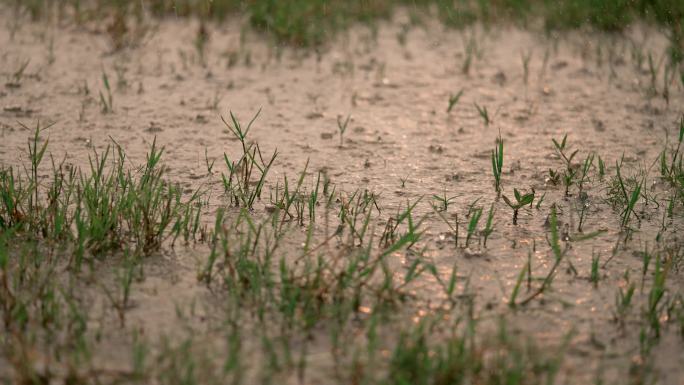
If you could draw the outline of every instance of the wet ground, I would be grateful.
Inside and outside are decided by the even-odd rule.
[[[55,157],[86,168],[89,155],[115,141],[127,151],[130,166],[141,164],[154,138],[165,147],[164,162],[169,168],[168,177],[189,191],[206,190],[205,224],[212,226],[217,208],[226,205],[220,174],[226,171],[222,153],[234,157],[241,149],[221,120],[232,111],[245,123],[262,109],[248,135],[267,154],[279,151],[262,200],[255,205],[256,218],[273,210],[268,198],[287,176],[292,184],[309,162],[303,187],[311,191],[318,171],[324,171],[344,197],[358,189],[375,192],[378,208],[371,225],[379,238],[388,217],[422,197],[413,215],[424,218],[421,239],[407,251],[392,252],[390,263],[398,278],[404,276],[417,255],[433,264],[445,281],[458,265],[458,291],[472,295],[481,333],[495,332],[501,318],[513,333],[554,351],[568,339],[557,383],[585,384],[603,376],[607,383],[626,383],[640,363],[640,334],[652,279],[650,270],[642,280],[643,250],[681,260],[682,206],[669,218],[664,216],[670,193],[655,162],[667,144],[675,142],[684,99],[682,84],[675,76],[664,81],[666,38],[649,27],[634,27],[622,36],[579,32],[548,36],[507,27],[477,26],[456,32],[433,24],[406,29],[400,15],[392,22],[380,23],[377,32],[361,26],[319,50],[301,50],[273,45],[260,35],[244,31],[237,19],[209,28],[207,44],[197,45],[198,23],[192,20],[153,21],[132,47],[114,51],[106,29],[93,25],[79,27],[29,23],[0,30],[0,68],[7,85],[0,90],[0,159],[5,166],[26,164],[27,125],[55,123],[42,133]],[[102,333],[102,351],[95,356],[109,368],[128,365],[128,337],[136,330],[155,342],[163,335],[179,342],[188,329],[210,342],[221,317],[213,312],[223,306],[220,287],[210,290],[196,279],[211,247],[203,243],[165,248],[145,261],[145,278],[134,283],[125,328],[120,328],[97,284],[83,284],[92,289],[90,324]],[[561,235],[568,250],[549,291],[524,306],[509,307],[510,296],[529,255],[533,272],[529,290],[524,282],[519,299],[530,296],[554,263],[548,243],[550,207],[556,204]],[[684,379],[684,341],[675,326],[665,328],[651,352],[651,378],[662,384],[680,384]],[[576,184],[565,197],[563,185],[554,185],[548,169],[562,170],[564,166],[551,141],[565,136],[578,165],[592,152],[606,163],[606,175],[600,179],[595,162],[581,201]],[[643,177],[645,197],[635,207],[641,218],[632,220],[629,233],[621,227],[620,209],[607,202],[615,165],[624,155],[622,174]],[[446,296],[434,276],[425,273],[409,289],[414,298],[398,312],[408,324],[432,312]],[[503,194],[511,197],[514,189],[536,192],[535,205],[521,209],[516,226],[512,222],[512,212],[494,191],[491,157],[499,133],[504,140]],[[337,382],[330,345],[321,337],[309,347],[306,383]],[[475,200],[484,210],[481,228],[491,204],[495,204],[494,230],[484,247],[478,235],[464,248],[468,209]],[[634,281],[638,286],[631,312],[616,322],[616,296]],[[451,231],[430,204],[442,205],[433,195],[450,197],[444,217],[453,222],[460,217],[460,246],[455,248]],[[286,254],[298,255],[306,231],[293,224],[291,240],[280,248]],[[682,273],[673,266],[668,274],[668,295],[673,299],[682,293]],[[266,360],[248,337],[243,347],[248,362]],[[343,250],[346,238],[340,235],[318,251],[323,254]],[[99,93],[107,97],[103,73],[111,85],[112,111],[104,112]],[[102,262],[101,281],[114,281],[115,262]],[[592,256],[600,256],[600,282],[590,282]],[[564,241],[601,230],[601,234],[587,241]],[[463,91],[457,103],[447,112],[449,97]],[[314,238],[323,240],[331,230],[318,227]],[[337,124],[349,117],[348,128],[341,137]],[[655,91],[649,66],[649,54],[656,68]],[[12,25],[10,12],[1,13],[2,25]],[[487,109],[490,121],[486,123],[476,106]],[[582,231],[578,231],[581,209],[586,203]],[[397,331],[389,328],[381,333],[391,340]],[[294,374],[283,377],[294,384],[299,378]],[[336,214],[329,215],[332,228],[337,226]],[[29,63],[19,77],[14,76],[24,63]],[[206,159],[217,162],[209,173]]]

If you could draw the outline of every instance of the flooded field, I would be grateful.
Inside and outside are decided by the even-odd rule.
[[[680,66],[669,64],[667,36],[653,25],[636,23],[619,35],[581,30],[546,34],[507,25],[475,24],[455,31],[429,19],[415,25],[404,10],[372,27],[358,25],[317,48],[292,48],[249,29],[236,16],[221,23],[202,23],[193,17],[154,19],[121,36],[108,23],[64,24],[32,21],[1,5],[0,14],[0,150],[0,313],[2,317],[0,382],[10,384],[92,384],[681,384],[684,380],[684,170],[684,89]]]

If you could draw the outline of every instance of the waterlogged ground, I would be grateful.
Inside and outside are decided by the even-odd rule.
[[[278,46],[246,30],[237,19],[207,29],[207,43],[198,45],[198,23],[192,20],[149,21],[132,46],[114,52],[105,24],[65,25],[17,23],[10,11],[0,12],[0,75],[7,84],[0,91],[0,161],[21,175],[30,161],[26,146],[37,123],[42,127],[40,144],[49,139],[48,154],[89,174],[89,158],[117,142],[126,152],[125,167],[135,174],[156,137],[169,180],[182,186],[185,199],[198,189],[203,192],[200,225],[193,242],[165,240],[160,249],[138,260],[123,316],[115,307],[124,257],[122,250],[92,257],[79,274],[65,257],[50,274],[61,288],[57,342],[50,342],[36,320],[22,331],[25,338],[3,337],[0,376],[4,382],[48,378],[58,384],[72,377],[84,382],[221,383],[228,380],[247,383],[403,383],[456,383],[459,376],[423,377],[419,369],[444,352],[447,336],[472,335],[477,342],[468,360],[447,367],[483,365],[484,374],[472,374],[471,383],[494,383],[496,375],[513,382],[517,370],[525,374],[523,383],[643,383],[678,384],[684,382],[682,202],[676,194],[670,216],[668,206],[674,191],[661,176],[659,154],[676,145],[684,95],[679,77],[666,75],[665,38],[650,27],[636,27],[621,36],[575,33],[547,36],[506,27],[475,27],[455,32],[430,23],[408,29],[401,16],[372,30],[361,26],[322,49],[300,50]],[[236,161],[243,149],[223,121],[231,110],[244,125],[261,109],[247,139],[258,144],[265,159],[278,149],[261,196],[250,212],[241,214],[225,193],[221,175],[228,173],[223,154]],[[245,280],[229,261],[241,244],[267,245],[278,242],[271,266],[277,295],[253,294],[260,283]],[[335,285],[344,286],[340,267],[371,245],[371,259],[382,256],[367,282],[341,292],[360,300],[351,305],[332,295]],[[281,213],[277,203],[286,177],[291,191],[305,169],[300,195],[312,193],[321,174],[320,195],[313,226],[305,203],[302,222]],[[504,142],[503,195],[513,198],[513,188],[536,194],[533,204],[521,209],[515,226],[512,211],[495,192],[491,158],[499,133]],[[318,280],[305,282],[321,303],[312,317],[304,295],[286,301],[281,265],[288,265],[294,277],[305,276],[318,259],[330,262]],[[408,250],[404,243],[384,254],[381,239],[388,220],[417,202],[411,216],[420,236]],[[623,205],[610,203],[618,195],[615,164],[620,158],[628,195],[643,180],[640,198],[623,227]],[[562,173],[567,168],[552,143],[567,134],[566,156],[577,150],[571,166],[578,170],[566,197],[562,178],[554,183],[549,169]],[[374,195],[353,226],[340,220],[340,212],[356,207],[363,192]],[[563,256],[548,287],[544,282],[556,259],[550,244],[556,227]],[[245,242],[247,217],[264,224],[262,238]],[[652,312],[654,284],[665,270],[664,292]],[[468,223],[480,206],[484,212],[466,248]],[[580,194],[581,165],[591,153],[595,156]],[[493,229],[484,246],[482,231],[493,203]],[[51,161],[45,156],[40,182],[49,185]],[[75,319],[82,320],[82,340],[71,342]],[[415,335],[425,335],[429,347],[424,356],[416,352],[423,341]],[[393,290],[379,290],[387,276],[394,277]],[[215,217],[225,207],[224,224],[215,231]],[[49,242],[38,245],[43,254],[59,247]],[[403,219],[395,240],[411,230]],[[621,307],[620,300],[632,287],[634,297]],[[463,91],[449,113],[449,97]],[[332,314],[348,307],[353,309],[346,318]],[[42,306],[44,299],[28,307],[30,315]],[[208,265],[213,245],[220,257]],[[337,126],[351,117],[342,137]],[[262,245],[250,257],[263,260]],[[476,107],[487,108],[488,124]],[[111,87],[111,104],[102,73]],[[15,259],[24,252],[9,247]],[[368,214],[368,230],[359,235]],[[592,259],[598,266],[592,283]],[[434,195],[449,199],[445,207]],[[458,221],[458,247],[453,238]],[[599,155],[606,173],[600,176]],[[332,182],[324,193],[325,176]],[[554,204],[558,223],[551,218]]]

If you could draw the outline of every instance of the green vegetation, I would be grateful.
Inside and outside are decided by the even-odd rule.
[[[26,60],[20,63],[20,65],[7,76],[7,81],[5,84],[6,87],[11,88],[17,88],[21,87],[22,79],[27,68],[30,62],[30,59],[26,59]]]
[[[236,205],[240,205],[252,209],[256,199],[261,197],[262,192],[267,175],[278,154],[276,149],[273,154],[267,162],[263,157],[259,144],[247,143],[247,136],[252,125],[261,112],[261,108],[251,120],[246,128],[243,128],[235,115],[230,111],[231,122],[227,122],[222,116],[221,118],[224,124],[234,136],[241,143],[242,154],[237,161],[231,161],[226,153],[224,153],[224,161],[229,171],[228,175],[222,174],[222,180],[225,193],[230,197],[232,202]],[[253,174],[256,174],[256,178],[253,178]]]
[[[458,93],[449,95],[448,106],[446,112],[450,113],[454,106],[457,104],[464,92],[463,88]]]
[[[101,90],[99,93],[101,108],[102,113],[104,114],[113,112],[113,98],[109,81],[107,74],[103,70],[102,76],[102,80],[105,91],[104,90],[104,94]]]
[[[343,121],[341,116],[338,116],[337,119],[338,130],[340,138],[340,147],[343,147],[343,138],[349,124],[351,117],[351,115],[347,115],[347,116]]]
[[[195,42],[203,77],[212,78],[204,52],[211,38],[205,25],[237,14],[274,41],[318,49],[344,30],[366,22],[374,32],[377,20],[391,17],[396,6],[404,6],[410,20],[400,26],[399,44],[405,45],[409,30],[434,13],[449,27],[510,22],[534,28],[542,23],[547,29],[591,27],[616,33],[641,20],[661,26],[671,44],[662,60],[635,50],[646,87],[649,118],[677,135],[663,139],[656,161],[620,156],[620,149],[599,154],[582,140],[552,139],[530,163],[518,152],[530,138],[506,131],[506,186],[514,197],[503,195],[504,141],[500,132],[493,147],[468,148],[465,155],[430,148],[429,161],[439,153],[472,163],[476,169],[444,171],[402,152],[392,170],[380,151],[402,151],[404,142],[383,141],[381,128],[366,130],[367,140],[344,140],[352,117],[361,127],[365,112],[336,116],[339,140],[310,152],[334,151],[356,162],[383,166],[388,180],[346,178],[344,164],[332,170],[315,158],[286,159],[267,141],[258,142],[261,108],[247,122],[231,111],[217,122],[222,147],[201,144],[189,183],[178,168],[168,169],[164,139],[150,136],[140,153],[128,152],[112,137],[74,153],[52,153],[61,124],[29,123],[2,123],[2,134],[21,135],[22,149],[5,153],[0,169],[0,384],[264,384],[326,382],[344,384],[551,384],[576,382],[576,361],[564,367],[567,350],[580,362],[610,360],[619,378],[635,383],[658,383],[657,359],[684,346],[684,298],[681,286],[684,252],[680,235],[684,210],[684,115],[664,122],[676,113],[672,85],[681,64],[683,6],[673,0],[492,0],[351,0],[211,0],[70,0],[3,0],[20,13],[82,24],[104,21],[114,49],[123,49],[149,17],[197,17],[200,26]],[[116,66],[116,82],[98,71],[92,98],[86,81],[77,78],[78,96],[86,98],[77,125],[82,123],[88,102],[109,121],[127,115],[126,91],[137,81]],[[442,110],[446,91],[435,92],[437,102],[415,115],[419,134],[443,123],[467,147],[474,136],[471,130],[457,130],[455,109],[466,88],[449,95],[446,113]],[[512,111],[490,114],[486,107],[473,103],[486,127],[526,121],[522,96]],[[482,75],[476,66],[482,46],[470,35],[452,71]],[[28,59],[7,70],[6,95],[31,87]],[[581,330],[583,337],[576,342],[573,317],[589,308],[603,336]],[[402,93],[401,87],[378,87],[369,93],[359,89],[359,107],[373,98],[392,104],[381,92]],[[525,325],[534,319],[560,319],[567,330],[549,330],[561,321],[535,331]],[[524,84],[536,68],[531,51],[521,53]],[[349,106],[330,109],[321,100],[310,122]],[[218,111],[222,91],[216,91],[206,110]],[[519,210],[527,206],[524,219],[518,227]],[[528,186],[529,193],[511,186]],[[488,174],[490,160],[494,187]],[[604,383],[599,372],[594,383]]]
[[[213,226],[202,220],[209,203],[204,192],[181,193],[178,187],[167,180],[162,158],[165,149],[153,141],[141,167],[128,168],[126,152],[115,142],[90,156],[87,169],[70,168],[61,162],[44,169],[49,140],[42,137],[48,128],[37,124],[28,143],[29,164],[24,168],[4,167],[0,170],[0,228],[0,310],[5,332],[0,353],[9,362],[13,378],[20,383],[35,383],[35,378],[73,383],[170,381],[180,375],[190,383],[244,383],[248,365],[268,383],[288,372],[306,379],[313,339],[327,340],[341,376],[373,383],[432,383],[466,378],[486,385],[517,380],[555,382],[571,332],[555,355],[508,331],[503,313],[498,333],[484,332],[474,310],[474,297],[468,279],[458,275],[456,262],[446,279],[422,246],[426,232],[423,226],[428,216],[419,214],[419,198],[398,208],[395,215],[386,215],[375,193],[367,190],[340,191],[320,172],[308,183],[308,161],[294,184],[285,176],[274,185],[265,182],[278,152],[264,162],[259,144],[247,140],[259,111],[245,127],[233,113],[224,122],[243,152],[237,161],[226,161],[230,174],[221,174],[227,200],[209,217]],[[197,280],[224,303],[213,313],[215,333],[226,343],[222,347],[191,337],[154,343],[134,334],[127,345],[131,352],[131,367],[103,372],[94,359],[99,340],[92,326],[94,316],[82,291],[93,277],[107,277],[95,285],[121,328],[126,328],[135,302],[136,285],[144,280],[146,261],[174,246],[177,241],[205,243],[209,250],[197,269]],[[646,361],[669,324],[682,318],[681,294],[667,286],[669,277],[684,260],[679,250],[660,249],[644,253],[640,292],[625,274],[627,284],[617,290],[613,315],[619,328],[627,326],[640,308],[640,355]],[[532,248],[515,279],[506,302],[512,313],[523,312],[536,300],[555,300],[554,286],[563,263],[570,274],[579,274],[572,261],[571,243],[592,239],[604,231],[574,236],[561,227],[557,203],[551,205],[547,235],[551,264],[545,277],[533,277]],[[477,199],[467,206],[466,241],[459,249],[457,214],[455,228],[446,216],[455,199],[445,192],[432,207],[454,234],[454,249],[466,252],[476,235],[487,239],[494,231],[495,203],[490,206],[484,228],[477,231],[484,212]],[[421,307],[414,291],[429,278],[445,291],[436,308],[418,322],[406,325],[406,308]],[[616,196],[625,206],[619,217],[625,227],[641,192],[624,195],[627,190],[619,162],[615,169]],[[665,153],[663,178],[674,184],[674,194],[682,193],[679,146]],[[534,203],[535,191],[523,194],[514,188],[515,203],[503,195],[504,202],[512,208],[514,225],[520,208]],[[599,257],[593,255],[587,281],[597,290],[601,278]],[[257,345],[263,360],[249,365],[243,356],[248,342]],[[397,253],[406,257],[405,273],[399,275],[391,266]],[[592,184],[590,155],[578,183]],[[269,201],[257,205],[264,189],[270,188]],[[389,330],[399,330],[399,338],[380,338]],[[205,152],[208,178],[212,178],[210,156]],[[385,223],[379,240],[373,226]],[[27,351],[41,351],[46,357],[28,356]],[[229,349],[221,360],[216,349]],[[286,247],[287,242],[297,242],[302,247]],[[61,357],[46,367],[39,363]],[[178,318],[189,317],[178,307]],[[337,224],[335,232],[327,232],[330,224]],[[359,373],[359,364],[369,368]],[[260,209],[270,202],[272,209]]]
[[[489,209],[485,227],[481,232],[484,238],[483,245],[485,248],[486,246],[488,237],[493,233],[494,229],[493,224],[493,220],[495,212],[494,208],[494,204],[492,204]]]
[[[475,320],[464,320],[463,331],[454,331],[437,343],[434,337],[436,327],[431,319],[422,322],[417,326],[401,334],[399,342],[392,352],[387,379],[379,382],[383,384],[433,384],[472,383],[483,384],[518,383],[553,383],[566,347],[561,346],[559,352],[542,357],[539,348],[530,343],[518,341],[508,333],[503,319],[499,321],[500,328],[493,340],[482,343],[474,339],[477,331]]]
[[[500,134],[497,138],[497,147],[493,150],[491,154],[492,170],[495,181],[495,190],[498,195],[501,191],[501,178],[503,165],[504,153],[504,144]]]
[[[683,159],[684,157],[682,145],[684,141],[684,115],[681,116],[679,123],[679,133],[676,147],[673,150],[665,149],[661,152],[660,161],[660,166],[661,176],[669,182],[672,186],[681,188],[684,184],[684,176]]]
[[[488,127],[489,126],[491,122],[491,118],[489,114],[488,110],[486,106],[481,106],[476,103],[474,103],[474,105],[479,115],[482,119],[486,127]]]
[[[433,193],[433,199],[438,202],[440,206],[439,205],[441,211],[447,211],[450,203],[451,202],[457,198],[455,196],[449,197],[447,197],[446,192],[447,191],[444,191],[442,196],[437,195]]]
[[[629,222],[631,216],[633,215],[635,219],[639,220],[639,215],[635,210],[635,206],[641,196],[642,187],[644,183],[644,180],[639,180],[635,177],[628,179],[624,179],[621,172],[622,168],[623,158],[620,161],[616,161],[616,174],[612,180],[611,190],[609,191],[611,200],[616,207],[622,206],[621,217],[622,218],[621,223],[623,227],[626,227]],[[627,190],[631,187],[631,191]]]
[[[467,229],[466,243],[466,247],[468,247],[470,240],[472,236],[477,231],[478,223],[482,215],[483,209],[480,207],[471,210],[469,214],[470,218]]]
[[[573,159],[577,154],[579,150],[577,149],[568,154],[567,134],[566,133],[560,142],[552,139],[555,149],[560,158],[564,164],[565,168],[562,175],[562,180],[565,187],[565,196],[569,196],[569,190],[575,181],[577,170],[572,163]],[[557,172],[550,170],[550,176],[555,180],[561,179],[561,175]]]
[[[535,192],[533,191],[529,193],[521,194],[518,190],[514,188],[514,192],[515,202],[512,202],[509,198],[504,195],[502,196],[505,202],[513,211],[513,225],[517,224],[518,212],[522,207],[529,205],[531,206],[534,200],[535,196]]]
[[[613,31],[623,30],[635,21],[641,19],[661,25],[666,29],[670,43],[670,61],[680,63],[684,57],[684,5],[678,0],[567,0],[563,1],[541,0],[499,0],[490,2],[481,0],[403,0],[399,1],[381,0],[355,0],[351,1],[335,0],[259,0],[255,1],[233,0],[145,0],[118,0],[114,2],[99,0],[79,0],[70,2],[3,0],[30,14],[35,19],[55,14],[64,15],[71,14],[76,21],[83,22],[87,17],[114,14],[115,18],[110,31],[116,33],[126,33],[127,13],[140,20],[146,11],[159,16],[170,15],[179,16],[196,15],[206,19],[223,19],[232,14],[243,12],[247,14],[251,25],[274,36],[279,41],[308,46],[322,44],[331,38],[336,32],[350,27],[355,23],[373,23],[376,19],[390,17],[396,5],[404,5],[419,13],[435,12],[447,26],[460,28],[478,21],[492,23],[507,20],[530,27],[535,19],[542,19],[547,30],[575,28],[588,24],[600,30]]]
[[[28,146],[31,164],[23,176],[10,167],[1,169],[3,206],[0,212],[0,226],[6,231],[35,233],[46,240],[66,242],[73,247],[74,255],[69,265],[79,271],[83,260],[115,250],[121,250],[127,244],[132,244],[136,255],[148,255],[159,249],[163,241],[172,235],[174,239],[181,235],[187,240],[196,237],[198,216],[194,203],[199,199],[200,193],[196,192],[190,197],[184,200],[178,187],[164,180],[166,169],[159,164],[164,150],[156,147],[156,139],[152,144],[140,173],[133,173],[125,168],[126,155],[122,148],[115,143],[103,152],[94,152],[89,158],[89,169],[87,173],[53,162],[51,172],[52,180],[46,189],[39,181],[39,172],[49,141],[45,140],[40,144],[40,134],[47,128],[37,125]]]

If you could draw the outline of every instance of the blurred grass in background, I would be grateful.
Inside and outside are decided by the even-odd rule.
[[[670,57],[673,63],[681,63],[684,58],[684,0],[431,0],[0,0],[14,6],[16,10],[27,13],[36,20],[49,16],[65,17],[72,16],[79,22],[114,14],[120,17],[152,15],[160,17],[169,15],[184,16],[197,16],[205,20],[214,19],[220,20],[235,14],[246,15],[252,26],[272,36],[280,42],[303,46],[313,46],[323,44],[337,32],[357,22],[372,23],[376,20],[390,17],[395,6],[405,6],[415,15],[431,15],[439,17],[447,26],[458,28],[480,21],[484,23],[508,22],[525,27],[532,25],[542,25],[546,30],[573,29],[587,26],[606,31],[619,32],[637,20],[658,25],[663,28],[671,43]]]

